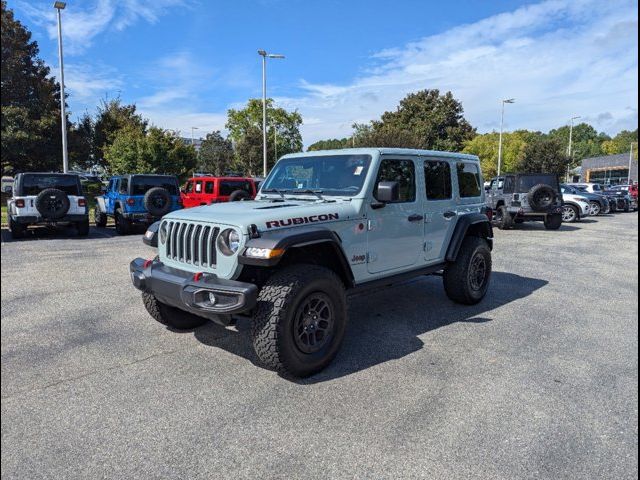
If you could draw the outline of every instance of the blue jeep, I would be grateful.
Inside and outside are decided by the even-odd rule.
[[[128,234],[135,224],[149,225],[168,213],[182,208],[178,181],[175,176],[162,175],[132,174],[112,177],[103,195],[96,198],[95,215],[95,227],[105,227],[109,216],[114,217],[117,234]]]

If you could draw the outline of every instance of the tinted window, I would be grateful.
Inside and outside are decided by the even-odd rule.
[[[191,193],[193,190],[193,183],[192,181],[188,181],[185,188],[185,193]]]
[[[176,195],[178,191],[177,179],[175,177],[163,176],[136,176],[132,178],[131,195],[143,195],[150,189],[156,187],[161,187],[167,189],[171,195]]]
[[[450,199],[452,196],[452,190],[450,166],[448,162],[438,161],[425,161],[424,167],[426,194],[428,200],[439,200]]]
[[[205,183],[205,193],[208,194],[213,194],[214,188],[214,182],[210,181],[209,181]]]
[[[398,182],[399,188],[399,202],[411,202],[415,201],[415,192],[416,188],[415,181],[415,171],[414,162],[410,160],[390,160],[388,159],[381,162],[376,182],[376,186],[380,182]]]
[[[228,196],[235,191],[242,190],[252,195],[251,185],[249,181],[243,180],[221,180],[219,188],[219,196]]]
[[[457,172],[460,198],[477,197],[481,195],[480,174],[478,165],[462,162],[457,163]]]
[[[538,174],[533,174],[531,175],[523,175],[519,177],[517,188],[519,193],[525,193],[535,186],[541,184],[549,185],[557,191],[559,190],[559,186],[557,178],[555,175]]]
[[[80,195],[82,194],[78,186],[79,182],[77,177],[73,175],[58,175],[36,174],[24,174],[22,182],[22,195],[28,196],[37,195],[42,191],[48,188],[53,188],[61,190],[70,195]]]
[[[119,192],[122,194],[127,194],[128,192],[128,178],[122,178],[120,179]]]
[[[515,177],[511,176],[507,176],[504,180],[503,189],[503,193],[514,193],[515,185]]]
[[[320,155],[316,156],[286,158],[279,160],[271,173],[262,186],[263,193],[269,189],[290,190],[305,188],[321,190],[323,195],[355,196],[359,193],[367,174],[371,159],[370,155]]]

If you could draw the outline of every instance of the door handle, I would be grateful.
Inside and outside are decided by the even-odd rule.
[[[421,215],[417,214],[413,214],[408,217],[409,222],[413,222],[421,221],[425,218]]]
[[[454,217],[458,214],[456,212],[452,211],[446,211],[448,212],[444,212],[443,215],[446,219],[449,219]]]

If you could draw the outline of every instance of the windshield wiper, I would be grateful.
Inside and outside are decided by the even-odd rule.
[[[261,193],[278,193],[283,200],[286,200],[284,193],[286,191],[274,188],[269,188],[271,189],[265,189],[261,190]]]
[[[323,190],[319,189],[295,189],[293,190],[288,190],[288,192],[296,194],[311,194],[315,195],[318,199],[323,200],[325,200],[323,196],[322,197]]]

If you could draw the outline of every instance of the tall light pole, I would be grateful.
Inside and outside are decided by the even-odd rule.
[[[263,50],[258,50],[258,54],[262,57],[262,83],[263,117],[263,175],[267,177],[267,131],[266,98],[266,58],[279,59],[284,59],[286,56],[279,54],[270,54]]]
[[[277,162],[278,158],[277,151],[277,126],[275,123],[274,126],[274,163]]]
[[[503,132],[504,114],[505,104],[513,104],[515,101],[515,99],[511,98],[502,100],[501,118],[500,128],[499,143],[498,160],[497,175],[499,176],[501,172],[502,156],[502,142]]]
[[[628,173],[628,185],[632,185],[631,178],[631,173],[633,154],[633,147],[634,143],[637,145],[637,142],[632,142],[631,141],[630,148],[629,160]]]
[[[61,21],[61,12],[66,6],[66,2],[56,1],[53,6],[57,11],[58,43],[60,77],[60,96],[62,128],[62,143],[63,165],[63,173],[68,173],[68,158],[67,141],[66,108],[65,101],[64,78],[63,53]]]
[[[569,159],[569,163],[567,167],[567,171],[566,180],[568,183],[570,180],[570,170],[572,166],[572,132],[574,124],[574,120],[580,119],[582,117],[578,116],[575,116],[570,119],[570,125],[569,140],[567,152],[567,156]]]
[[[191,144],[193,147],[194,143],[194,130],[196,130],[199,128],[197,127],[192,126],[191,129]]]

